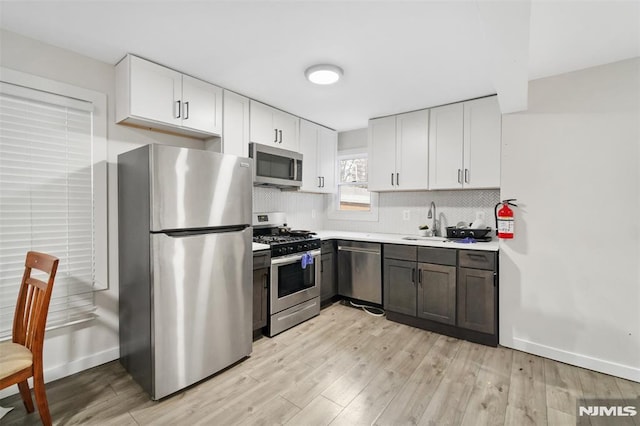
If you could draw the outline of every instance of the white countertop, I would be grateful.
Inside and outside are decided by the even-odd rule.
[[[402,234],[372,233],[324,230],[315,232],[321,240],[337,239],[372,242],[398,244],[423,246],[428,247],[439,247],[444,248],[495,251],[499,251],[499,240],[494,236],[491,242],[461,243],[446,241],[430,240],[416,235]],[[418,240],[407,240],[403,237],[414,237]]]
[[[270,246],[266,244],[257,243],[253,242],[252,245],[252,249],[253,251],[268,250],[270,249]]]

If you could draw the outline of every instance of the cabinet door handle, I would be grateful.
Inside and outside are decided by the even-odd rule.
[[[181,116],[181,101],[179,100],[175,102],[175,110],[174,112],[175,118],[180,118]]]
[[[276,129],[274,129],[275,135],[274,143],[278,143],[278,130]]]
[[[189,118],[189,102],[184,102],[183,105],[184,111],[183,115],[185,120]]]
[[[399,186],[399,173],[396,173],[396,185]]]
[[[460,169],[458,169],[457,172],[457,179],[458,183],[462,184],[462,178],[461,174],[462,170]]]
[[[278,130],[279,134],[279,143],[282,143],[282,130]]]
[[[412,268],[412,283],[416,284],[415,283],[415,268]]]
[[[318,176],[318,186],[320,189],[321,185],[321,178],[322,177]]]
[[[321,261],[320,267],[321,265],[320,272],[321,273],[322,273],[324,268],[324,261]]]
[[[464,170],[464,179],[465,183],[469,183],[469,171],[466,167]]]
[[[418,282],[419,282],[421,288],[422,286],[422,269],[420,269],[419,272]]]
[[[394,183],[394,173],[391,173],[391,184],[393,187]]]
[[[321,177],[322,181],[322,188],[326,187],[325,186],[325,180],[324,176]]]
[[[263,288],[266,289],[268,288],[268,275],[269,274],[265,273],[263,275]]]

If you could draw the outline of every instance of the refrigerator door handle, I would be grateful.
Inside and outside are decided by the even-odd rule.
[[[181,230],[167,230],[159,232],[151,232],[154,234],[164,234],[170,237],[179,238],[199,235],[208,234],[215,234],[235,232],[243,231],[251,225],[241,224],[243,225],[228,226],[222,227],[204,228]]]

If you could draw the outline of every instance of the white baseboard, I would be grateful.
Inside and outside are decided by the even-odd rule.
[[[634,367],[592,357],[555,348],[521,339],[514,338],[512,341],[512,346],[501,342],[501,345],[525,352],[559,361],[565,363],[604,373],[637,382],[640,382],[640,368]]]
[[[116,347],[94,354],[90,356],[74,360],[68,363],[44,370],[44,377],[46,383],[63,378],[96,366],[118,359],[120,356],[119,348],[117,345]],[[18,386],[11,386],[0,391],[0,399],[13,395],[18,393]],[[33,386],[32,379],[29,379],[29,384],[31,388]]]

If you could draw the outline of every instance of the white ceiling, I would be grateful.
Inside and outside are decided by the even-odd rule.
[[[495,93],[506,96],[512,86],[501,84],[507,76],[533,79],[640,56],[640,1],[522,1],[517,19],[525,25],[513,25],[509,9],[493,15],[499,22],[487,20],[475,1],[268,1],[49,1],[0,1],[0,27],[36,39],[112,64],[130,52],[211,82],[338,130],[345,130],[366,127],[368,118],[418,109]],[[345,69],[344,79],[331,87],[314,86],[304,79],[304,69],[316,63],[333,63]],[[520,48],[517,61],[507,54]],[[498,9],[510,2],[491,3]],[[511,38],[508,31],[520,31]],[[487,36],[496,27],[505,27]]]

